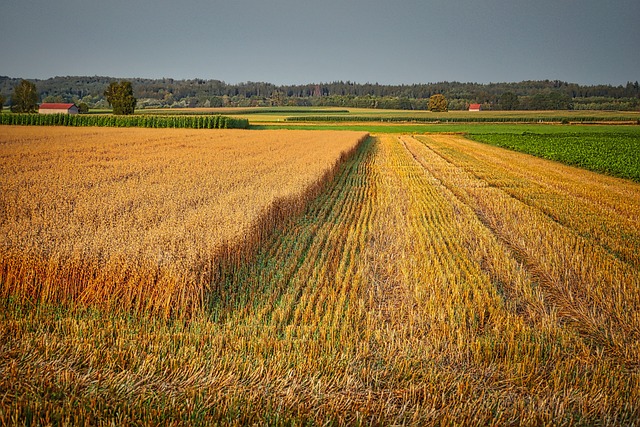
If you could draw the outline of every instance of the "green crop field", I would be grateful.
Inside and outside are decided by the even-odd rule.
[[[29,114],[13,113],[0,116],[0,125],[50,126],[95,127],[127,127],[160,128],[218,129],[239,128],[247,128],[249,124],[246,119],[233,118],[219,115],[175,116],[141,115],[96,115],[43,114],[33,113]]]

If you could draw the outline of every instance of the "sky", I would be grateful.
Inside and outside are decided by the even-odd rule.
[[[0,7],[0,76],[44,79],[56,76],[104,76],[127,78],[217,79],[231,84],[250,81],[281,85],[349,81],[360,83],[405,84],[451,81],[484,83],[550,79],[588,85],[603,84],[617,85],[640,79],[640,0],[308,0],[108,0],[2,0]]]

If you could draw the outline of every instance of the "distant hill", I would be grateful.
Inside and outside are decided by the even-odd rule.
[[[160,107],[277,106],[281,105],[302,106],[328,106],[405,109],[426,109],[429,97],[440,92],[446,96],[451,110],[466,109],[471,102],[481,104],[484,110],[512,108],[528,110],[552,109],[640,110],[640,88],[637,81],[623,86],[600,85],[588,86],[556,80],[526,81],[515,83],[473,83],[445,82],[407,85],[384,85],[373,83],[338,82],[280,86],[262,82],[250,82],[231,84],[218,80],[193,79],[189,80],[131,78],[127,79],[99,76],[69,76],[51,78],[44,80],[32,80],[37,86],[41,101],[87,103],[90,108],[108,108],[103,92],[111,81],[128,80],[132,82],[139,108]],[[22,79],[0,76],[0,92],[8,103],[14,87]],[[518,101],[514,104],[505,105],[503,96],[506,92]]]

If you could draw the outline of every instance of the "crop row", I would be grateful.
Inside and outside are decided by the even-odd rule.
[[[640,201],[637,184],[536,159],[527,158],[486,145],[466,142],[461,138],[448,135],[434,135],[427,137],[418,137],[420,144],[414,139],[407,138],[412,153],[433,176],[475,212],[485,225],[523,265],[545,296],[540,303],[552,306],[565,328],[571,327],[589,345],[595,343],[622,364],[637,366],[639,332],[637,312],[640,302],[638,270],[638,224],[636,214]]]
[[[287,117],[284,121],[291,122],[404,122],[427,123],[517,123],[569,123],[573,122],[584,123],[615,122],[628,122],[630,117],[614,117],[580,116],[570,117],[566,116],[548,117],[490,117],[486,116],[470,117],[423,117],[401,116],[392,117],[378,116],[334,116],[324,115],[322,116],[297,116]]]
[[[220,129],[235,128],[244,129],[248,128],[248,120],[228,117],[220,115],[176,116],[136,115],[127,116],[105,115],[79,115],[57,114],[1,114],[0,119],[0,124],[7,125],[63,126],[87,126],[112,127],[172,128],[205,129]]]
[[[244,114],[242,115],[249,114],[323,114],[321,113],[330,114],[348,114],[350,110],[344,109],[333,109],[329,110],[323,109],[301,108],[277,108],[259,107],[261,108],[247,109],[242,109],[235,111],[226,111],[225,114]]]

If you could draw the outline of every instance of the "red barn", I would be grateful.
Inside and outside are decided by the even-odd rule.
[[[481,111],[481,104],[471,104],[469,106],[469,110],[467,111]]]
[[[72,103],[42,103],[39,107],[39,113],[42,114],[78,114],[78,109],[76,105]]]

